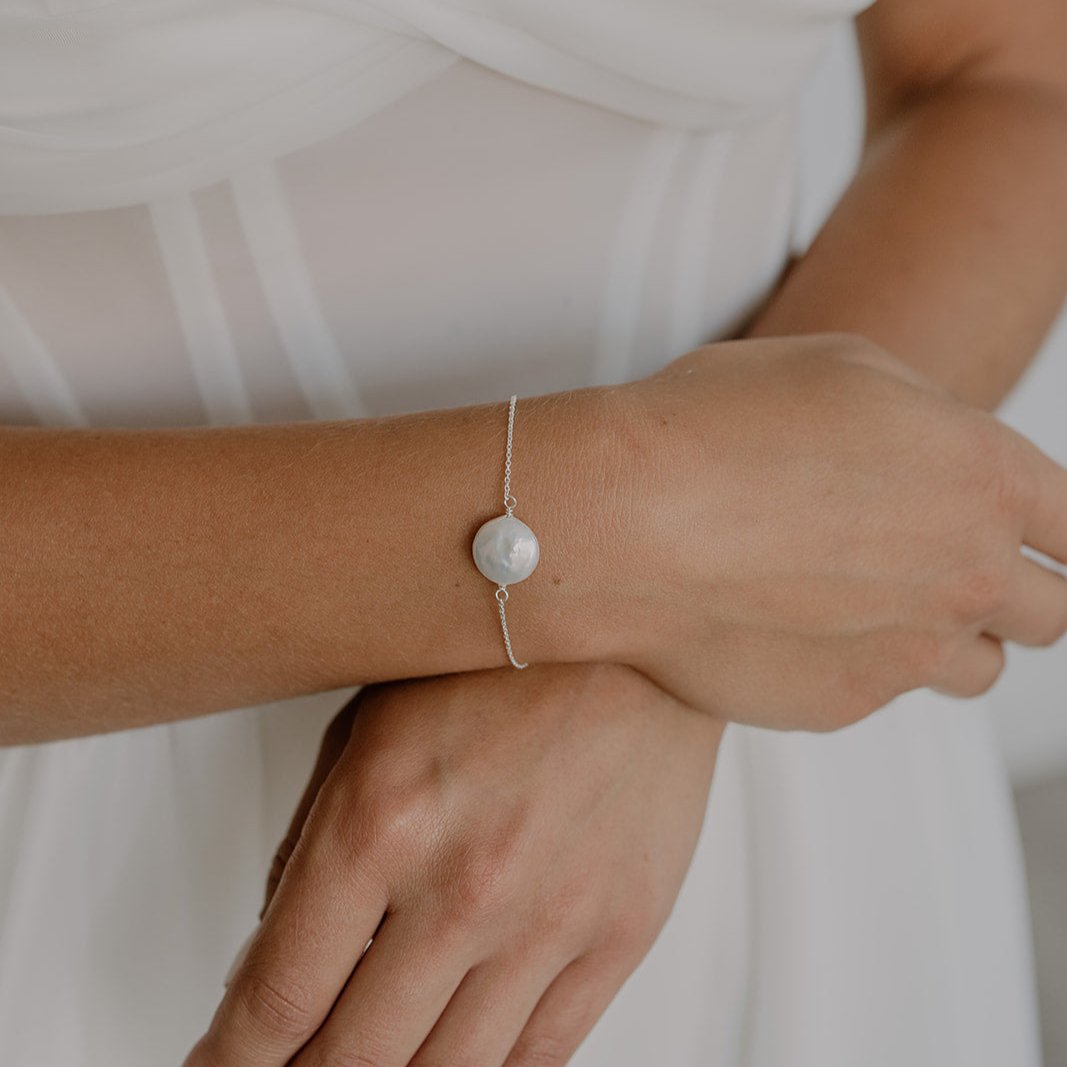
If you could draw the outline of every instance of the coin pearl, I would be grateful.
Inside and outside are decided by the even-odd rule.
[[[503,515],[488,521],[481,526],[474,537],[472,551],[475,564],[485,577],[500,585],[508,585],[523,581],[533,573],[539,561],[539,543],[532,530],[524,523],[513,516]]]

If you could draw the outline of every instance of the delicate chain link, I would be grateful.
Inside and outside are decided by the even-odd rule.
[[[511,517],[518,501],[510,493],[513,432],[515,409],[517,396],[512,394],[509,405],[504,484],[504,505],[507,516]],[[519,663],[513,654],[510,636],[507,625],[505,610],[505,604],[508,598],[507,586],[500,584],[494,595],[497,600],[505,647],[509,661],[516,669],[525,669],[529,663]]]
[[[512,394],[509,405],[505,467],[504,486],[504,505],[506,513],[510,518],[518,501],[510,495],[512,448],[514,419],[517,396]]]
[[[529,664],[516,662],[512,649],[511,642],[506,620],[505,603],[508,598],[507,588],[501,584],[494,594],[497,599],[505,647],[508,658],[512,665],[518,669],[525,669]]]

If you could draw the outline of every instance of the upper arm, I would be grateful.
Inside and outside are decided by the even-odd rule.
[[[978,82],[1007,84],[1046,95],[1067,109],[1067,0],[879,0],[856,18],[867,91],[869,123],[877,127],[903,104],[949,85]]]

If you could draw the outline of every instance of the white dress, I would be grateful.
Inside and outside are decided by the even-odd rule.
[[[163,426],[372,415],[506,399],[641,376],[697,345],[734,332],[773,287],[792,246],[797,190],[797,96],[831,29],[864,5],[855,0],[0,0],[0,419],[12,423]],[[577,1067],[1028,1067],[1039,1063],[1024,886],[1009,794],[984,705],[915,692],[850,730],[822,737],[729,729],[694,864],[663,935],[575,1057]],[[143,730],[0,752],[0,1063],[28,1067],[150,1067],[176,1064],[209,1021],[230,958],[255,921],[266,867],[309,769],[321,730],[348,690]]]

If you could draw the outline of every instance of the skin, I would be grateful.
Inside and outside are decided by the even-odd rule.
[[[1067,276],[1067,46],[1067,6],[1060,0],[883,0],[860,15],[857,24],[866,83],[868,117],[865,150],[858,173],[804,257],[798,261],[750,330],[755,337],[839,330],[861,334],[976,406],[992,410],[1023,372],[1062,305]]]
[[[612,661],[677,702],[715,716],[792,728],[827,729],[853,721],[907,688],[933,684],[962,695],[986,689],[1002,667],[1001,639],[1047,645],[1064,630],[1063,580],[1019,557],[1021,543],[1067,559],[1067,476],[1032,446],[933,383],[988,407],[1023,367],[1062,295],[1065,269],[1048,219],[1064,217],[1065,91],[1045,56],[1065,41],[1059,6],[1037,0],[1009,5],[975,38],[975,5],[880,3],[900,17],[864,17],[865,57],[883,89],[862,174],[815,245],[752,330],[810,338],[710,346],[631,386],[530,400],[524,492],[535,510],[524,515],[560,555],[527,582],[508,615],[534,663]],[[5,431],[0,444],[7,515],[3,558],[13,562],[1,626],[5,740],[33,740],[149,722],[159,713],[181,717],[347,683],[499,667],[503,658],[479,578],[460,566],[472,528],[495,512],[482,476],[499,459],[499,405],[354,425],[132,435],[101,431]],[[222,1064],[259,1039],[285,1058],[306,1044],[308,1020],[330,993],[290,983],[300,960],[285,882],[299,901],[315,864],[287,873],[210,1032],[189,1062]],[[456,532],[416,598],[396,595],[410,586],[409,562],[395,559],[397,536],[415,538],[429,524]],[[620,578],[588,545],[626,531],[632,555]],[[410,890],[426,836],[394,870],[382,908]],[[333,812],[378,813],[345,801],[361,775],[358,755],[337,781]],[[322,892],[359,884],[358,836]],[[360,1053],[358,1026],[320,1062],[391,1062]],[[356,973],[386,974],[418,947],[407,940]],[[315,844],[341,815],[308,832],[306,852],[332,868]],[[390,979],[359,981],[361,1001],[382,997]],[[450,955],[423,971],[427,987],[456,962]],[[982,147],[1018,135],[1018,151],[991,153]],[[290,991],[281,1009],[249,989]],[[761,497],[784,458],[791,472],[770,483],[785,499]],[[350,969],[371,913],[361,930],[347,930]],[[461,702],[471,715],[490,698],[487,689]],[[610,986],[600,972],[583,975],[582,988]],[[511,916],[511,902],[489,898],[490,913]],[[348,977],[341,960],[332,976],[335,997]],[[561,1041],[537,1063],[565,1062]],[[590,530],[587,499],[606,502]],[[855,515],[863,515],[871,536],[856,538]],[[387,840],[409,826],[385,820]],[[973,239],[975,217],[986,221],[981,242]],[[472,626],[453,626],[457,604]],[[474,926],[490,925],[476,904]],[[827,561],[823,545],[845,546]],[[912,71],[916,50],[931,58]],[[551,1012],[544,1033],[563,1025]]]
[[[501,512],[498,488],[486,473],[501,469],[506,427],[497,404],[356,421],[157,431],[0,427],[0,561],[0,743],[19,744],[144,725],[368,682],[501,666],[507,663],[486,581],[474,567],[469,546],[478,525]],[[558,479],[577,495],[622,480],[619,444],[630,434],[621,399],[606,387],[523,399],[515,477],[523,479],[519,515],[536,524],[550,552],[513,609],[524,655],[551,662],[559,644],[586,656],[585,616],[575,601],[589,590],[575,579],[589,560],[584,518],[571,496],[558,493]]]
[[[923,423],[924,458],[942,455],[969,467],[970,485],[941,499],[936,491],[911,511],[928,529],[961,517],[963,542],[968,528],[988,531],[983,564],[948,579],[954,608],[913,649],[936,687],[960,693],[984,691],[1003,667],[1002,639],[1048,645],[1062,633],[1067,612],[1061,578],[1020,560],[1017,540],[1024,540],[1063,561],[1067,552],[1062,523],[1067,506],[1052,468],[1027,447],[1002,451],[988,422],[971,415],[971,429],[952,441],[939,435],[953,419],[924,417],[927,378],[978,407],[992,409],[1023,370],[1062,300],[1066,268],[1062,227],[1048,227],[1046,215],[1067,216],[1067,129],[1060,64],[1067,33],[1058,5],[959,4],[879,3],[859,20],[868,87],[868,143],[861,171],[812,247],[751,326],[752,337],[848,330],[875,339],[918,375],[911,378],[899,365],[887,390],[915,388],[910,415]],[[502,1053],[533,998],[516,996],[498,1009],[500,1045],[492,1051],[436,1044],[432,1036],[411,1059],[376,1040],[383,1017],[394,1018],[390,1039],[415,1045],[426,1031],[426,1018],[384,1016],[383,991],[362,964],[334,1012],[347,1026],[327,1025],[304,1047],[297,1064],[374,1063],[563,1064],[592,1023],[583,1010],[618,978],[606,965],[570,991],[583,1008],[579,1025],[551,986],[508,1053]],[[287,972],[274,962],[291,949],[268,907],[264,923],[191,1064],[229,1063],[228,1039],[238,1063],[257,1024],[234,1025],[236,1005],[254,1003],[249,977],[270,983]],[[342,735],[327,738],[319,766],[278,855],[268,888],[268,902],[297,881],[288,855],[315,847],[315,819],[305,822],[316,796],[347,792],[340,752],[359,768],[362,753]],[[656,407],[662,430],[676,430],[690,378],[707,370],[697,353],[672,366]],[[855,399],[837,394],[842,379],[837,369],[825,376],[815,369],[815,387],[796,406],[826,426],[825,404]],[[445,1008],[435,1033],[484,1033],[485,1009],[458,998]],[[512,706],[526,680],[498,670],[488,697],[495,708]],[[789,515],[804,502],[775,495],[792,484],[811,490],[803,478],[776,475],[770,463],[771,497]],[[879,350],[851,352],[865,370],[886,368]],[[630,860],[600,871],[624,885],[637,865]],[[798,462],[825,482],[826,467],[809,454]],[[781,619],[783,604],[768,600],[763,623]],[[892,645],[891,630],[875,627],[879,654]],[[805,434],[779,427],[783,438],[800,443],[813,434],[810,421]],[[687,517],[699,528],[715,519],[695,509]],[[744,591],[774,595],[756,576]],[[807,622],[824,622],[826,602],[818,603]],[[897,548],[898,559],[923,548],[919,541]],[[406,745],[399,733],[390,732],[386,750]],[[991,510],[980,516],[968,509],[978,498]],[[681,817],[672,825],[684,838],[691,823]],[[880,484],[876,469],[864,468],[862,476]],[[926,557],[932,571],[951,560]],[[744,378],[744,365],[736,364],[732,381]],[[989,152],[1008,138],[1012,150]],[[470,713],[477,719],[478,700],[471,694]],[[688,588],[681,573],[675,595]],[[636,673],[626,685],[644,687]],[[747,639],[733,650],[744,658]],[[759,513],[746,517],[758,529]]]
[[[679,713],[713,725],[728,718],[784,728],[833,729],[860,718],[920,677],[962,695],[987,689],[1003,666],[1002,639],[1049,645],[1067,628],[1065,579],[1019,553],[1022,540],[1067,561],[1067,477],[1022,438],[875,348],[819,334],[807,341],[724,344],[680,358],[657,376],[653,404],[674,463],[692,471],[709,446],[678,429],[708,375],[739,424],[717,423],[716,455],[729,470],[731,447],[763,462],[759,497],[736,497],[724,478],[715,512],[692,496],[679,513],[666,495],[651,511],[670,529],[707,529],[723,559],[737,546],[737,577],[713,588],[699,585],[690,552],[666,552],[653,572],[674,604],[674,628],[657,635],[640,613],[631,620],[648,655],[647,670],[605,664],[623,676],[597,680],[598,666],[555,664],[384,684],[386,725],[355,731],[309,807],[299,812],[277,865],[283,874],[206,1035],[190,1054],[186,1067],[361,1064],[383,1067],[461,1063],[490,1067],[565,1063],[663,925],[692,854],[701,804],[682,805],[660,824],[662,789],[706,798],[717,735],[706,739],[700,760],[670,725]],[[817,504],[828,471],[851,500],[860,492],[890,504],[895,551],[879,555],[879,516],[861,523]],[[770,523],[775,509],[805,516],[792,535],[797,574],[782,566],[777,542],[761,557],[747,533]],[[574,824],[594,792],[652,762],[652,783],[616,797],[605,825]],[[762,437],[740,432],[752,410],[728,394],[734,389],[753,404],[774,404],[780,421]],[[833,412],[845,407],[858,430],[848,449],[809,427],[846,425]],[[826,544],[833,544],[837,596],[818,595]],[[555,879],[547,912],[574,920],[559,931],[537,907],[548,870]],[[586,717],[636,739],[632,747],[573,725]],[[559,969],[582,959],[581,981],[558,993]],[[894,451],[923,429],[930,453]],[[626,697],[634,687],[644,695],[639,716],[629,716]],[[539,764],[539,745],[573,760]],[[537,817],[512,819],[515,793]],[[649,894],[647,868],[672,873]],[[599,954],[606,928],[622,955]],[[361,961],[361,951],[381,923],[382,931]],[[454,809],[441,790],[468,800]],[[787,462],[776,441],[794,441]],[[969,544],[965,562],[949,546]],[[606,758],[611,772],[588,777]]]
[[[146,432],[0,429],[0,556],[6,563],[0,610],[0,743],[22,743],[141,725],[360,683],[501,666],[506,660],[467,546],[476,527],[500,510],[488,471],[498,468],[503,432],[499,404],[348,423]],[[861,171],[809,251],[750,328],[753,337],[843,332],[868,340],[975,405],[991,409],[1023,369],[1058,308],[1067,279],[1067,65],[1067,12],[1059,1],[882,0],[859,18],[870,105],[868,141]],[[519,512],[542,536],[544,562],[509,605],[522,656],[536,663],[616,661],[666,680],[672,664],[639,644],[642,633],[670,631],[674,603],[640,583],[678,544],[678,528],[648,530],[640,519],[669,492],[669,516],[689,497],[715,508],[722,479],[744,500],[759,491],[761,473],[739,452],[731,466],[722,463],[713,422],[765,435],[781,418],[780,405],[741,395],[728,407],[710,374],[683,414],[657,410],[647,382],[522,399],[516,479],[523,486]],[[1011,583],[1002,565],[945,542],[965,591]],[[1016,479],[1055,508],[1057,492],[983,436],[982,448],[1012,496]],[[881,517],[886,546],[896,544],[893,511],[863,493],[826,500],[828,508]],[[714,589],[731,580],[731,561],[697,538],[703,564],[695,588]],[[694,446],[698,469],[678,468],[657,435],[664,417]],[[866,430],[841,409],[821,412],[824,445],[857,439]],[[396,546],[426,543],[425,530],[438,530],[412,595],[411,557]],[[941,654],[926,650],[907,684],[947,684],[925,663]],[[929,404],[902,464],[944,414]],[[625,543],[630,555],[620,566],[590,546]],[[832,392],[865,391],[844,366]],[[988,648],[969,689],[982,684],[996,653]],[[765,543],[790,531],[777,513]],[[721,631],[723,620],[707,615],[701,632]],[[673,693],[685,701],[695,694],[684,678]],[[625,622],[641,617],[642,629],[626,633]],[[645,500],[651,470],[656,500]]]
[[[509,622],[529,662],[614,662],[637,668],[682,702],[721,718],[784,728],[825,729],[855,721],[907,689],[934,684],[965,695],[986,688],[999,668],[998,649],[981,635],[1045,644],[1061,632],[1065,604],[1060,577],[1018,555],[1022,543],[1062,560],[1067,556],[1067,472],[990,415],[972,408],[880,349],[853,335],[814,335],[708,345],[629,385],[532,399],[515,476],[533,503],[518,511],[544,538],[544,561],[509,603]],[[487,407],[323,429],[115,435],[84,430],[19,434],[0,468],[9,487],[4,559],[11,565],[2,606],[3,722],[8,741],[146,721],[149,707],[175,698],[172,714],[375,680],[384,668],[401,678],[451,670],[504,665],[489,588],[469,557],[469,537],[493,509],[484,441],[472,450],[478,465],[437,434],[454,429],[465,447],[473,425],[499,446],[499,408]],[[375,507],[322,490],[323,477],[373,486],[390,506]],[[580,428],[567,419],[588,405],[611,429],[567,450]],[[411,554],[396,545],[424,545],[427,528],[443,532],[412,587]],[[415,492],[391,475],[394,463],[415,454]],[[34,482],[34,438],[43,447],[55,481]],[[63,505],[48,538],[26,518]],[[223,456],[220,485],[203,486],[200,464]],[[370,446],[363,466],[349,467],[352,438]],[[344,656],[323,649],[319,625],[344,644]],[[347,561],[349,545],[364,545],[370,554]],[[265,673],[252,680],[245,656]],[[480,425],[492,413],[498,432]]]
[[[536,1062],[570,1055],[651,945],[672,908],[700,831],[723,724],[681,705],[628,667],[565,665],[527,672],[500,669],[367,687],[328,731],[314,776],[275,866],[264,923],[249,947],[212,1031],[191,1062],[243,1065],[357,1063],[435,1064]],[[274,964],[281,953],[291,965],[280,982]],[[374,942],[338,998],[366,942]]]

